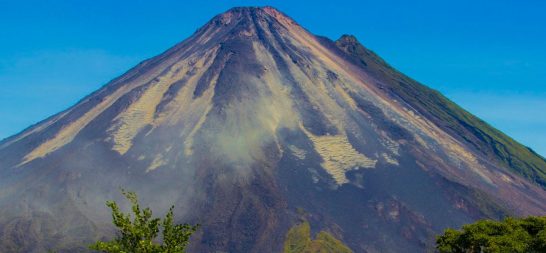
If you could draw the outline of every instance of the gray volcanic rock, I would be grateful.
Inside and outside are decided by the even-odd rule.
[[[482,218],[498,218],[508,215],[537,215],[546,213],[545,160],[463,110],[442,96],[396,71],[349,35],[335,42],[313,35],[285,15],[270,7],[258,8],[235,8],[215,17],[189,38],[158,56],[143,62],[68,109],[0,142],[0,246],[3,252],[42,252],[49,249],[70,252],[86,250],[86,243],[113,236],[109,210],[103,205],[106,200],[122,201],[118,188],[136,191],[143,203],[162,214],[174,203],[176,217],[182,222],[202,223],[202,228],[194,238],[190,252],[281,252],[285,234],[301,217],[303,209],[313,231],[328,230],[356,252],[419,252],[434,246],[434,235],[449,226],[458,226]]]

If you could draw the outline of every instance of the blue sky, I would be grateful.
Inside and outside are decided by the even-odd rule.
[[[258,6],[269,5],[277,7],[314,33],[336,39],[343,33],[354,34],[365,45],[376,52],[401,71],[431,87],[437,89],[465,108],[546,157],[546,14],[546,1],[482,1],[478,0],[442,1],[325,1],[321,0],[307,1],[161,1],[107,1],[103,0],[85,1],[0,1],[0,120],[0,139],[12,135],[37,122],[66,108],[139,62],[160,53],[190,35],[213,16],[233,6]]]

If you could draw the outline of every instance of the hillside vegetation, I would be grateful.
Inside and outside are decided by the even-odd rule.
[[[352,253],[352,251],[345,245],[330,234],[324,231],[319,232],[314,240],[311,237],[310,224],[306,221],[291,228],[287,234],[284,246],[284,253]]]

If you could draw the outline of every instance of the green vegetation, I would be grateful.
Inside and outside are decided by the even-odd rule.
[[[446,229],[443,235],[437,237],[437,248],[440,253],[476,253],[480,252],[489,253],[506,252],[517,253],[521,252],[530,253],[546,252],[546,217],[529,217],[523,219],[507,218],[502,221],[482,220],[475,223],[463,226],[462,230]]]
[[[465,141],[487,157],[494,160],[500,165],[538,184],[546,190],[546,160],[529,148],[522,145],[511,138],[463,109],[438,92],[425,86],[401,73],[389,65],[375,53],[361,45],[354,36],[344,35],[335,44],[350,57],[373,75],[383,81],[381,89],[385,89],[396,95],[403,101],[409,104],[440,127],[454,136],[460,136]]]
[[[286,240],[284,246],[284,253],[352,253],[352,251],[340,241],[338,240],[328,233],[324,231],[318,233],[315,240],[311,240],[311,234],[310,227],[309,223],[306,221],[301,224],[295,226],[290,229],[286,236]]]
[[[99,241],[91,245],[89,249],[112,253],[183,253],[188,244],[190,236],[198,229],[199,225],[178,224],[174,224],[173,210],[174,206],[171,207],[163,220],[159,218],[152,218],[152,212],[150,208],[141,209],[139,205],[137,195],[133,192],[127,192],[122,190],[123,195],[129,200],[132,206],[133,218],[131,221],[131,214],[125,214],[121,212],[117,204],[113,201],[109,201],[105,204],[112,210],[113,223],[119,230],[118,236],[113,241],[105,242]],[[163,226],[162,237],[162,243],[157,243],[160,227]]]

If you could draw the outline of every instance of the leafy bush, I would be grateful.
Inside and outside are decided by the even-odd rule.
[[[106,204],[112,211],[113,223],[119,230],[118,235],[113,241],[105,242],[99,241],[91,245],[89,249],[112,253],[183,253],[189,242],[191,235],[198,229],[199,225],[179,224],[174,225],[174,219],[173,212],[174,206],[171,207],[163,220],[159,218],[152,218],[152,212],[150,208],[141,209],[138,200],[137,195],[133,192],[127,192],[122,190],[123,195],[129,200],[132,206],[133,219],[130,214],[125,214],[121,212],[115,201],[107,201]],[[158,237],[161,225],[163,227],[161,240],[161,244]]]
[[[283,252],[286,253],[352,253],[352,250],[350,249],[339,240],[334,237],[330,234],[324,231],[317,233],[315,241],[311,237],[311,232],[310,225],[306,220],[304,222],[291,228],[287,234]]]
[[[507,218],[502,221],[481,220],[471,224],[463,226],[462,230],[446,229],[443,235],[437,237],[437,248],[441,253],[476,252],[492,253],[501,252],[538,252],[546,252],[546,217],[530,217],[522,219]]]

